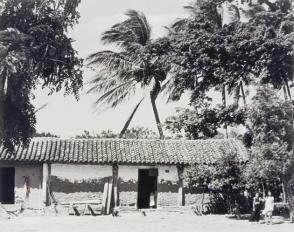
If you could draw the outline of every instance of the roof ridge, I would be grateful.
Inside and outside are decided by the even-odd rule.
[[[236,138],[219,138],[199,139],[194,139],[196,140],[190,139],[149,139],[121,138],[65,138],[47,137],[36,137],[31,140],[33,141],[49,141],[47,140],[54,141],[99,141],[144,141],[152,141],[171,142],[195,142],[218,141],[240,141]]]

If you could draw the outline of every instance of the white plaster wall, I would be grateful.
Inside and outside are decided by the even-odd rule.
[[[146,168],[146,169],[153,168],[157,168],[158,170],[158,181],[162,180],[161,179],[165,180],[176,181],[178,180],[177,172],[177,168],[174,166],[166,166],[162,165],[154,166],[136,166],[120,165],[119,168],[118,174],[119,178],[120,178],[127,181],[128,180],[134,180],[138,181],[138,170]]]
[[[160,183],[160,180],[165,180],[166,182],[166,180],[175,182],[178,181],[178,177],[177,168],[176,166],[158,166],[159,173],[158,180]]]
[[[23,164],[0,164],[1,167],[14,167],[15,169],[15,203],[18,204],[22,204],[25,208],[39,209],[43,207],[42,182],[42,165],[38,164],[39,165],[32,165],[34,164],[29,165]],[[26,192],[27,194],[27,188],[25,184],[25,177],[29,177],[29,192],[27,196]]]
[[[109,176],[112,176],[112,167],[109,165],[84,165],[64,164],[52,164],[51,169],[51,175],[53,175],[63,179],[68,179],[71,181],[77,181],[87,179],[97,179]]]

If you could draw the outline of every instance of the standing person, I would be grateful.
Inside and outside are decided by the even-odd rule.
[[[266,198],[265,199],[265,207],[262,213],[265,217],[265,220],[267,224],[272,224],[272,213],[274,209],[274,198],[271,193],[271,191],[268,191],[268,194]]]
[[[150,197],[150,208],[156,208],[155,200],[155,196],[154,192],[151,192]]]
[[[261,211],[262,205],[262,198],[261,198],[259,193],[257,192],[255,195],[254,199],[253,197],[253,210],[250,218],[249,221],[254,222],[259,222],[260,218]]]
[[[249,203],[249,193],[246,188],[243,193],[244,199],[244,213],[248,213],[250,209],[248,208],[250,208]]]

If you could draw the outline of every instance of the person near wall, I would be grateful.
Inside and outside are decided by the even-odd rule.
[[[149,204],[150,208],[155,208],[156,204],[155,203],[155,196],[154,192],[151,192],[150,197],[150,206]]]
[[[263,212],[262,210],[262,214],[263,214],[265,218],[265,222],[268,224],[272,223],[272,215],[274,208],[274,198],[271,193],[271,191],[268,191],[268,194],[266,198],[265,199],[265,206]]]
[[[255,197],[253,199],[253,210],[250,218],[249,221],[254,222],[259,222],[260,218],[260,216],[262,208],[262,197],[261,199],[260,195],[258,191],[255,195]]]

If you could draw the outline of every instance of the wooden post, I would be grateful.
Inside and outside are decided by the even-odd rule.
[[[112,193],[113,183],[112,185],[113,181],[112,178],[109,178],[109,182],[108,191],[107,198],[106,213],[107,215],[110,214],[111,202],[112,197]]]
[[[118,164],[114,164],[112,167],[113,177],[113,186],[114,202],[114,207],[118,207],[119,205],[119,197],[118,186],[117,188],[118,184]]]
[[[51,170],[51,165],[47,163],[43,163],[43,178],[42,182],[43,198],[45,206],[49,206],[51,204],[50,197],[50,189],[49,191],[50,186]]]
[[[178,176],[178,202],[179,206],[184,206],[185,204],[185,199],[183,183],[184,178],[183,174],[184,168],[183,166],[177,166]]]
[[[104,184],[103,196],[102,201],[102,214],[106,214],[106,213],[107,197],[109,184],[109,180],[107,180]]]

